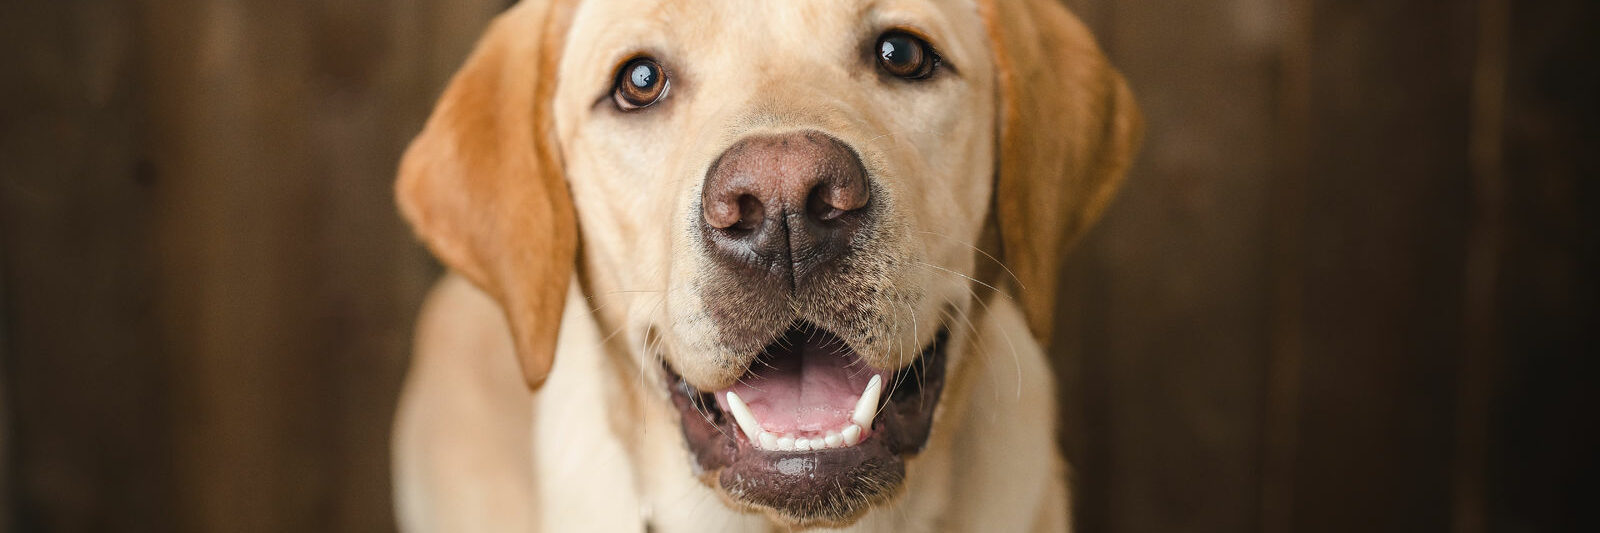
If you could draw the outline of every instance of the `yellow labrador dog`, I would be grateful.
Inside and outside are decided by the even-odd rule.
[[[777,531],[819,527],[871,531],[1064,531],[1070,523],[1065,468],[1054,441],[1053,383],[1042,347],[1050,341],[1058,260],[1108,203],[1138,143],[1142,123],[1130,94],[1082,24],[1053,0],[528,0],[499,17],[455,78],[403,161],[397,185],[399,206],[425,243],[453,271],[436,287],[420,318],[414,363],[399,410],[394,445],[398,517],[408,531]]]

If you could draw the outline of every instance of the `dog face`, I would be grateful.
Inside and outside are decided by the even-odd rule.
[[[397,190],[402,209],[437,256],[494,296],[506,311],[526,377],[535,388],[549,370],[564,291],[576,264],[602,324],[626,335],[640,371],[661,377],[652,393],[676,406],[697,472],[731,503],[797,526],[846,525],[906,483],[904,461],[922,448],[933,428],[946,371],[960,355],[945,348],[982,291],[999,284],[1016,290],[1038,338],[1048,341],[1056,259],[1106,203],[1137,141],[1138,119],[1125,88],[1079,24],[1050,0],[1001,3],[929,0],[802,2],[592,0],[584,3],[524,2],[500,18],[449,89],[405,160]]]
[[[966,299],[969,274],[993,183],[994,101],[992,54],[976,7],[913,1],[820,6],[809,2],[718,2],[597,1],[581,5],[572,25],[569,50],[563,61],[554,112],[587,250],[600,266],[595,273],[620,290],[664,290],[657,298],[636,298],[660,310],[634,309],[660,331],[668,365],[699,390],[722,390],[733,384],[767,346],[800,321],[836,335],[873,368],[898,369],[935,336],[942,305]],[[624,111],[631,68],[653,73],[661,95],[652,105]],[[878,49],[898,45],[910,76],[891,74]]]

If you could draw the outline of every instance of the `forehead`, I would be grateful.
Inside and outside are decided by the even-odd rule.
[[[605,15],[613,20],[627,19],[648,20],[681,27],[692,33],[722,33],[727,30],[754,27],[774,35],[802,35],[813,29],[805,26],[815,24],[845,24],[896,15],[935,16],[943,14],[977,14],[974,0],[586,0],[581,11]]]
[[[581,3],[569,33],[565,64],[600,65],[605,73],[629,57],[643,53],[687,61],[714,61],[721,59],[758,62],[768,58],[835,60],[842,54],[854,54],[865,40],[888,28],[909,29],[930,39],[947,60],[960,64],[984,54],[981,20],[974,0],[588,0]]]

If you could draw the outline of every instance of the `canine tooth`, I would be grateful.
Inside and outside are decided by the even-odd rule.
[[[830,431],[826,436],[824,440],[827,448],[839,448],[843,441],[841,436],[836,432]]]
[[[778,450],[778,440],[776,436],[766,431],[762,431],[758,436],[759,444],[762,449],[769,450]]]
[[[853,446],[859,442],[862,430],[861,426],[856,425],[852,423],[842,430],[841,436],[844,446]]]
[[[726,396],[730,412],[751,443],[759,442],[759,434],[763,432],[749,408],[735,392],[729,391]]]
[[[795,438],[785,435],[778,438],[776,442],[776,449],[783,451],[791,451],[795,449]]]
[[[874,375],[866,386],[855,407],[851,420],[857,425],[863,428],[870,427],[876,414],[877,406],[882,390],[882,380],[880,375]]]

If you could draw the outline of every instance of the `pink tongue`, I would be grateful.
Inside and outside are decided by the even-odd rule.
[[[764,430],[776,434],[809,434],[840,430],[849,420],[858,398],[873,375],[882,373],[867,366],[837,337],[822,331],[793,331],[765,354],[737,384],[715,395],[719,406],[727,410],[726,391],[734,391],[747,404]]]

